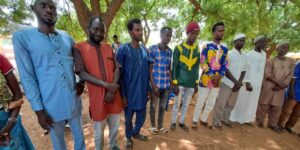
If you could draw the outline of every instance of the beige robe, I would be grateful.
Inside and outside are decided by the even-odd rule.
[[[295,64],[294,60],[290,58],[286,58],[285,60],[282,60],[276,57],[269,59],[266,64],[265,71],[264,80],[262,85],[262,89],[259,102],[260,104],[264,104],[276,106],[282,106],[284,101],[285,89],[284,89],[277,91],[273,91],[273,88],[277,85],[271,81],[265,78],[269,78],[273,77],[280,81],[282,81],[287,84],[289,84],[293,76],[293,73]]]

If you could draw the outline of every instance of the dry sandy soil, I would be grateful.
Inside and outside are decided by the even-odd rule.
[[[142,130],[142,133],[149,135],[150,139],[148,142],[143,142],[134,140],[134,150],[199,150],[206,149],[227,150],[238,149],[257,149],[261,150],[270,149],[280,149],[293,150],[300,149],[300,139],[296,136],[291,135],[286,132],[279,134],[276,133],[267,128],[262,129],[255,126],[253,127],[246,125],[236,125],[232,128],[227,128],[225,127],[221,130],[214,129],[212,130],[205,127],[201,127],[196,130],[191,130],[187,133],[179,128],[174,132],[170,132],[166,135],[151,135],[148,130],[150,126],[149,113],[147,113],[147,118],[144,126]],[[32,111],[27,101],[21,110],[23,123],[31,138],[37,150],[52,150],[52,145],[49,136],[42,136],[43,131],[38,125],[36,116]],[[85,138],[85,142],[88,150],[94,149],[93,134],[92,123],[88,115],[88,101],[86,93],[83,97],[84,110],[83,108],[83,118]],[[119,143],[122,149],[124,149],[124,117],[122,117],[122,125],[120,126]],[[66,129],[66,139],[69,149],[73,149],[72,137],[69,129]],[[190,125],[194,108],[194,104],[191,104],[186,121],[187,124]],[[165,120],[165,126],[169,126],[169,122],[171,117],[171,109],[166,113]],[[105,143],[108,143],[108,130],[106,127],[105,136]],[[300,132],[300,123],[298,123],[295,128],[296,132]]]

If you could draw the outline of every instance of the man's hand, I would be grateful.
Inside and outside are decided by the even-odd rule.
[[[220,81],[222,77],[220,76],[213,76],[212,78],[212,82],[214,86],[215,87],[219,87],[220,85]]]
[[[275,86],[275,88],[274,86],[272,90],[274,91],[278,91],[282,89],[280,86]]]
[[[122,103],[123,101],[123,106],[125,109],[128,105],[128,101],[127,98],[123,97],[122,99],[123,99]]]
[[[85,85],[84,87],[84,83],[80,82],[76,83],[75,90],[76,88],[76,94],[77,96],[81,96],[84,91]]]
[[[114,100],[114,93],[111,92],[107,92],[105,96],[104,103],[112,103]]]
[[[289,87],[287,86],[289,85],[283,82],[278,86],[282,89]]]
[[[194,93],[195,95],[198,91],[198,84],[195,84],[194,89]]]
[[[253,89],[251,83],[247,82],[246,85],[246,89],[251,92],[253,91]]]
[[[154,91],[152,91],[154,95],[159,96],[159,88],[158,87],[154,85],[152,89]]]
[[[172,83],[170,83],[170,87],[169,92],[171,92],[174,88],[174,84]]]
[[[9,138],[10,133],[15,123],[11,122],[8,121],[4,127],[0,130],[0,139],[4,139],[8,140]]]
[[[45,110],[39,110],[41,111],[36,111],[36,114],[38,118],[38,122],[43,129],[48,131],[49,132],[52,127],[53,122],[51,118],[47,113]]]
[[[177,97],[179,93],[179,90],[178,85],[174,85],[174,93]]]
[[[119,85],[118,84],[108,83],[107,83],[105,88],[110,92],[115,93],[116,91],[119,87]]]
[[[239,90],[241,89],[239,88],[241,88],[243,84],[240,82],[236,82],[234,85],[234,87],[232,89],[233,92],[235,92]]]

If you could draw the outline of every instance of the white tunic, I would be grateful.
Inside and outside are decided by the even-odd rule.
[[[233,76],[236,80],[239,80],[240,77],[242,72],[245,71],[247,71],[247,60],[245,55],[239,52],[239,51],[234,48],[234,49],[228,52],[228,57],[229,69]],[[225,76],[222,80],[222,82],[231,88],[235,87],[234,86],[234,83],[228,78]],[[246,82],[245,78],[243,81],[244,82]]]
[[[240,90],[238,98],[235,107],[232,112],[230,118],[230,120],[235,121],[241,123],[249,123],[254,121],[256,113],[258,103],[261,90],[262,83],[264,75],[264,70],[266,62],[266,54],[264,51],[260,52],[254,51],[256,50],[252,50],[245,54],[247,59],[248,65],[245,77],[246,80],[250,82],[253,88],[252,92],[247,91],[245,86],[243,86]]]

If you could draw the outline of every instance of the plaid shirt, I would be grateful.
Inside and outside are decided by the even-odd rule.
[[[154,82],[156,86],[160,89],[169,89],[170,87],[170,80],[171,74],[170,70],[172,58],[172,51],[169,47],[168,49],[164,51],[159,49],[158,45],[153,45],[148,49],[149,59],[150,63],[153,63],[153,72]]]

